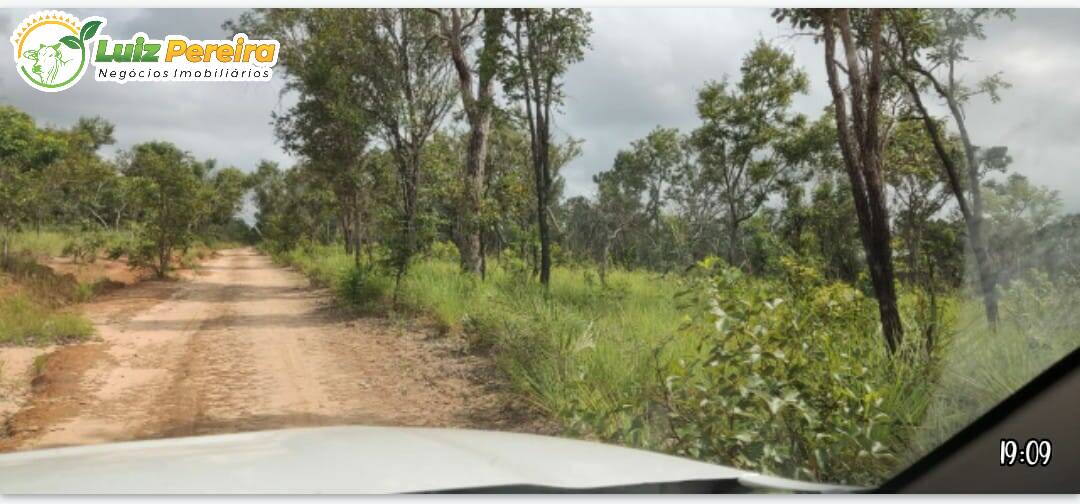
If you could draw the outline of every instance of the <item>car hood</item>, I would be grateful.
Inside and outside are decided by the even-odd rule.
[[[592,442],[526,434],[452,429],[353,426],[292,429],[49,449],[0,455],[0,493],[394,493],[494,489],[510,487],[567,490],[571,491],[654,483],[699,481],[730,482],[751,489],[816,492],[849,491],[849,487],[798,482],[662,454]]]

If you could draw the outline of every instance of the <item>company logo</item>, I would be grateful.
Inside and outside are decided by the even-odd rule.
[[[63,91],[79,81],[86,70],[91,56],[90,44],[105,23],[105,18],[93,17],[82,20],[62,11],[40,11],[26,18],[17,27],[11,38],[17,71],[26,83],[37,89],[48,92]]]
[[[167,35],[164,40],[153,39],[143,32],[135,33],[130,39],[116,40],[100,32],[107,22],[104,18],[95,16],[81,20],[66,12],[50,10],[36,13],[23,20],[12,35],[17,70],[25,81],[34,88],[49,92],[62,91],[77,83],[91,65],[96,81],[123,83],[134,81],[218,82],[225,81],[270,81],[280,46],[276,40],[249,40],[245,34],[238,34],[229,40],[191,40],[182,35]]]

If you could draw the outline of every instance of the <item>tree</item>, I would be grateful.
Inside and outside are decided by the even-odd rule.
[[[433,134],[452,105],[453,94],[449,77],[449,65],[435,41],[438,34],[437,19],[425,12],[408,9],[379,9],[369,11],[359,35],[363,48],[351,63],[361,69],[360,90],[366,97],[363,111],[372,117],[396,167],[400,206],[399,211],[400,228],[394,243],[394,263],[398,285],[417,249],[419,185],[421,181],[421,158],[424,145]]]
[[[894,11],[892,15],[897,40],[892,61],[893,70],[903,83],[942,162],[948,181],[966,225],[977,268],[988,323],[992,331],[996,329],[999,320],[995,272],[990,263],[985,235],[978,149],[973,142],[966,124],[963,106],[971,97],[986,93],[993,103],[999,101],[998,90],[1009,86],[998,73],[983,79],[974,89],[966,87],[957,76],[957,66],[968,59],[964,53],[965,42],[970,38],[983,39],[982,21],[993,16],[1013,16],[1010,9],[920,9]],[[959,133],[963,147],[966,181],[956,160],[950,153],[943,132],[922,101],[921,92],[928,85],[946,104]]]
[[[884,145],[882,119],[884,56],[884,12],[880,9],[853,10],[849,9],[779,9],[773,13],[778,21],[789,20],[797,28],[818,30],[824,45],[825,66],[843,163],[849,179],[862,242],[878,307],[883,335],[889,352],[895,352],[903,340],[903,328],[899,313],[892,260],[890,220],[886,199],[882,162]],[[837,35],[841,40],[844,64],[837,59]],[[840,79],[841,66],[846,78],[846,86]]]
[[[203,188],[198,173],[198,164],[190,155],[169,142],[151,142],[136,145],[122,157],[123,174],[137,180],[136,200],[141,211],[140,218],[142,226],[141,235],[143,242],[134,259],[138,262],[147,262],[159,278],[164,278],[170,270],[173,251],[188,245],[192,237],[193,225],[201,219],[200,210],[203,203],[200,199]]]
[[[454,235],[463,271],[479,275],[483,269],[482,246],[482,218],[485,187],[485,165],[488,152],[488,142],[493,112],[496,107],[494,93],[500,59],[504,51],[502,41],[505,28],[505,9],[454,9],[435,10],[439,23],[439,30],[457,76],[462,108],[470,130],[462,176],[464,193],[458,203]],[[470,62],[465,52],[477,36],[477,30],[482,41],[474,62]]]
[[[60,137],[39,130],[30,116],[10,106],[0,107],[0,243],[2,264],[7,264],[9,253],[10,233],[19,229],[36,211],[36,207],[48,203],[34,197],[33,189],[40,180],[33,175],[60,157],[64,152],[64,142]]]
[[[233,167],[227,167],[213,173],[210,183],[213,188],[209,222],[218,225],[226,225],[240,211],[244,196],[248,189],[247,177],[240,169]]]
[[[754,49],[742,60],[740,81],[732,87],[725,81],[708,83],[698,94],[697,111],[704,124],[692,133],[693,144],[698,148],[702,169],[719,189],[717,193],[725,210],[728,246],[727,258],[729,263],[736,264],[742,259],[739,230],[742,224],[755,215],[772,193],[795,178],[797,163],[784,158],[782,145],[805,120],[803,116],[790,114],[788,110],[794,95],[807,92],[808,85],[805,73],[796,67],[792,56],[759,40]]]
[[[991,230],[988,241],[994,244],[988,252],[1002,281],[1006,282],[1023,272],[1026,260],[1030,256],[1039,254],[1042,243],[1034,237],[1057,216],[1062,207],[1058,192],[1031,183],[1024,175],[1014,173],[1003,181],[987,181],[984,185],[985,207]]]
[[[275,116],[275,133],[287,151],[303,156],[308,176],[320,177],[331,188],[341,210],[338,223],[344,236],[344,248],[359,263],[366,223],[370,220],[369,206],[375,177],[370,171],[372,166],[366,154],[374,129],[373,120],[367,112],[375,98],[363,85],[366,74],[362,63],[367,56],[368,45],[355,43],[353,33],[371,28],[373,13],[368,11],[308,9],[255,9],[244,14],[238,20],[225,23],[225,28],[233,31],[275,38],[290,49],[281,53],[279,62],[286,72],[287,80],[283,92],[296,92],[298,100],[285,114]]]
[[[504,69],[503,82],[509,95],[523,104],[529,131],[531,160],[536,186],[536,213],[540,243],[540,279],[545,288],[549,285],[551,265],[551,234],[549,216],[553,184],[551,124],[552,114],[563,101],[562,78],[570,65],[583,59],[590,32],[591,15],[580,9],[524,9],[511,9],[513,27],[510,33],[514,55]]]
[[[629,150],[622,150],[617,153],[612,168],[595,176],[594,181],[598,186],[597,204],[602,220],[608,223],[607,231],[599,234],[606,237],[605,246],[610,249],[619,235],[625,235],[633,251],[635,263],[656,267],[660,266],[666,249],[670,244],[663,243],[662,237],[666,235],[665,224],[662,213],[668,201],[667,197],[679,165],[686,163],[685,140],[677,129],[656,127],[645,138],[633,141]],[[597,260],[604,265],[609,257],[608,251],[604,251]]]
[[[929,140],[923,132],[921,124],[903,120],[894,128],[885,153],[885,162],[889,168],[886,174],[886,181],[892,190],[892,202],[896,215],[895,223],[897,234],[903,242],[907,273],[910,280],[925,285],[927,272],[924,266],[922,245],[932,219],[945,205],[950,194],[943,186],[939,160]]]

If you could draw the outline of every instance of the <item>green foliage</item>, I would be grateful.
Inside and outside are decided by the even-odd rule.
[[[8,344],[21,345],[41,345],[63,343],[84,340],[93,334],[93,328],[89,321],[78,315],[52,309],[37,303],[23,295],[17,295],[0,299],[0,345]]]
[[[665,403],[670,424],[670,436],[676,453],[756,471],[804,479],[860,484],[872,484],[897,467],[897,454],[920,421],[929,384],[926,379],[927,364],[919,348],[908,348],[893,359],[878,344],[874,302],[846,284],[826,282],[816,269],[785,259],[786,274],[776,279],[757,280],[710,259],[701,264],[705,275],[700,284],[686,294],[691,318],[684,329],[702,342],[699,354],[674,360],[665,371]]]
[[[94,263],[100,251],[106,244],[106,238],[103,234],[91,231],[79,233],[72,237],[63,248],[62,253],[65,256],[71,256],[73,260],[76,264],[85,263]]]
[[[362,310],[369,310],[385,298],[392,288],[392,279],[373,268],[362,265],[353,265],[338,282],[336,287],[338,296],[352,305]]]
[[[946,351],[941,353],[941,378],[935,389],[926,419],[913,440],[905,461],[913,461],[930,451],[1003,399],[1018,389],[1063,356],[1080,346],[1080,284],[1075,277],[1058,277],[1056,282],[1040,272],[1031,272],[1002,290],[1001,299],[1002,320],[996,333],[991,333],[987,327],[980,300],[972,300],[959,304],[956,311],[956,330],[950,335]]]
[[[63,251],[69,240],[69,233],[62,230],[49,229],[38,231],[23,231],[11,234],[10,249],[13,254],[26,253],[35,256],[48,256],[57,257],[64,255]]]
[[[174,250],[189,245],[197,224],[207,213],[205,192],[200,175],[200,167],[189,154],[166,142],[152,142],[137,145],[126,155],[124,166],[125,175],[137,180],[136,198],[142,213],[140,220],[144,224],[140,229],[139,241],[129,256],[138,263],[150,266],[159,277],[164,277],[170,269]]]
[[[274,253],[275,261],[295,267],[308,276],[313,283],[319,286],[332,288],[340,299],[351,306],[363,311],[370,311],[385,300],[393,284],[393,279],[381,270],[366,262],[357,265],[354,258],[344,253],[340,247],[319,245],[308,242],[287,251]]]
[[[909,286],[901,289],[899,307],[909,334],[901,351],[891,358],[880,345],[875,303],[860,290],[826,277],[816,267],[787,258],[777,259],[777,270],[768,277],[751,276],[711,259],[688,278],[612,268],[606,285],[599,284],[592,267],[558,266],[548,293],[533,280],[531,270],[511,254],[489,264],[485,280],[461,272],[451,245],[435,244],[402,281],[397,309],[431,319],[442,335],[463,337],[472,350],[490,355],[520,395],[563,426],[567,434],[673,453],[790,477],[859,484],[875,484],[945,438],[1025,382],[1054,359],[1079,344],[1075,285],[1045,280],[1015,285],[1004,294],[1002,344],[987,345],[978,301]],[[302,245],[276,257],[302,270],[317,284],[332,287],[342,300],[370,312],[388,308],[392,281],[377,259],[358,268],[339,246]],[[926,334],[935,335],[931,356],[927,356]]]

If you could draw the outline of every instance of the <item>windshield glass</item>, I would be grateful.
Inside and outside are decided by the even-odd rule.
[[[526,432],[604,441],[803,481],[876,485],[931,450],[1080,344],[1080,172],[1076,171],[1078,11],[1005,9],[141,9],[78,9],[70,12],[0,9],[0,28],[12,35],[13,66],[3,72],[0,108],[0,451],[324,425],[426,426]]]

